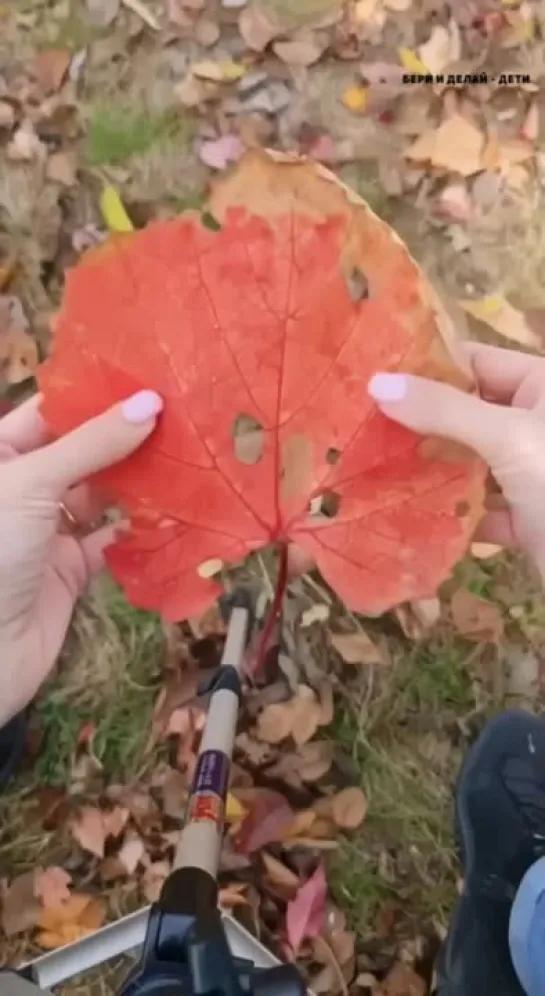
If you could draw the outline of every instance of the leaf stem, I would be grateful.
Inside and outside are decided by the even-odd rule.
[[[255,669],[256,671],[263,665],[274,625],[281,610],[283,600],[287,585],[288,565],[288,547],[286,542],[278,544],[279,556],[279,566],[273,600],[264,625],[259,643],[255,660]]]

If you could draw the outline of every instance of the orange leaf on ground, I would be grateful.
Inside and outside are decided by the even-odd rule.
[[[64,302],[56,322],[53,355],[40,372],[44,415],[54,431],[62,434],[135,391],[153,387],[166,399],[155,433],[135,454],[96,478],[131,514],[132,532],[108,550],[108,564],[132,602],[174,620],[200,613],[220,592],[217,582],[199,573],[200,565],[214,559],[226,565],[269,543],[293,541],[313,558],[327,581],[351,608],[376,613],[434,590],[463,555],[482,508],[484,467],[468,452],[456,462],[420,452],[421,438],[384,417],[364,389],[377,369],[402,369],[469,388],[467,378],[452,363],[441,338],[450,334],[449,321],[416,263],[391,229],[329,172],[308,161],[254,151],[245,154],[237,169],[216,184],[209,207],[223,227],[213,232],[192,215],[153,224],[93,253],[68,274]],[[264,428],[264,443],[259,462],[250,466],[236,458],[233,429],[242,414]],[[287,473],[295,440],[305,442],[304,474]],[[325,501],[330,517],[315,510]],[[341,455],[332,466],[329,456],[332,449]]]
[[[55,949],[81,939],[99,929],[104,923],[106,919],[106,905],[102,900],[83,894],[73,893],[68,901],[61,906],[54,909],[43,910],[39,917],[37,924],[41,929],[36,939],[39,946],[47,950]]]

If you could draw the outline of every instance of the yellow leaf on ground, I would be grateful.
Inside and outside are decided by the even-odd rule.
[[[428,74],[430,70],[414,51],[409,48],[403,46],[398,48],[398,55],[401,63],[407,72],[419,74]]]
[[[100,208],[104,221],[110,232],[117,233],[127,233],[133,231],[134,227],[130,219],[124,206],[120,195],[116,188],[111,185],[106,185],[103,189],[100,198]]]
[[[225,820],[229,823],[236,823],[244,819],[248,812],[245,808],[239,801],[233,793],[229,792],[227,796],[225,812]]]
[[[191,67],[193,75],[199,79],[215,82],[231,82],[236,81],[243,77],[246,72],[246,68],[242,63],[229,60],[218,61],[208,60],[204,60],[195,64]]]
[[[341,99],[344,106],[349,110],[355,113],[363,113],[367,105],[368,89],[361,85],[356,84],[348,87],[343,91]]]
[[[529,326],[523,313],[517,310],[502,295],[488,295],[482,298],[473,300],[463,299],[457,301],[463,310],[478,320],[483,322],[504,337],[514,342],[530,347],[539,348],[541,344],[539,338]]]

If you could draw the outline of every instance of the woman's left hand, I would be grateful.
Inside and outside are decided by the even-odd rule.
[[[76,601],[92,576],[102,569],[104,550],[113,540],[116,529],[112,525],[89,530],[90,523],[102,513],[82,480],[131,454],[148,437],[162,408],[162,399],[152,391],[142,391],[54,442],[48,441],[47,429],[39,412],[40,398],[36,396],[0,420],[0,727],[29,703],[52,668],[63,643]],[[67,520],[77,527],[78,537],[66,530]]]

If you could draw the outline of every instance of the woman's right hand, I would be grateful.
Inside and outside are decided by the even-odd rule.
[[[382,373],[374,375],[367,389],[384,414],[407,427],[422,434],[440,436],[469,446],[487,462],[504,496],[490,496],[490,504],[476,536],[480,540],[523,550],[532,558],[545,579],[545,359],[515,351],[466,342],[461,348],[472,367],[480,396],[464,393],[449,385],[406,374]]]

